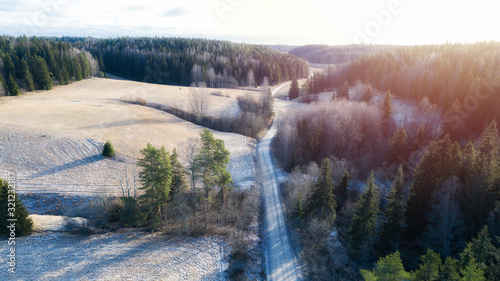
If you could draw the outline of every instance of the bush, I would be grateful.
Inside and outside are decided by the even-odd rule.
[[[108,141],[107,141],[104,146],[102,155],[106,157],[113,157],[115,156],[115,152],[113,147],[111,143]]]
[[[133,197],[122,197],[121,199],[124,204],[123,208],[119,211],[119,219],[122,224],[129,227],[139,227],[143,226],[146,219],[146,216],[140,212],[139,204],[137,202]]]

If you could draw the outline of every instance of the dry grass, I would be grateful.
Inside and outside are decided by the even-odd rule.
[[[128,104],[121,101],[124,95],[134,95],[143,98],[149,102],[168,103],[179,103],[180,107],[188,107],[189,95],[189,88],[147,84],[129,81],[92,78],[46,92],[41,92],[19,97],[0,104],[0,150],[2,157],[0,164],[0,170],[16,171],[19,175],[20,188],[51,190],[73,190],[81,192],[94,192],[121,193],[120,183],[126,167],[120,158],[139,156],[139,150],[145,147],[148,142],[156,146],[164,146],[169,150],[177,148],[183,158],[182,149],[190,138],[198,138],[200,132],[203,128],[158,110],[138,105]],[[236,183],[245,185],[254,180],[255,169],[254,158],[255,140],[240,135],[214,132],[215,137],[223,139],[231,153],[230,171]],[[214,97],[213,115],[217,112],[229,112],[236,99],[224,97]],[[118,159],[105,159],[100,157],[101,150],[105,141],[111,141],[118,155]],[[241,91],[235,90],[221,90],[224,94],[238,96]]]

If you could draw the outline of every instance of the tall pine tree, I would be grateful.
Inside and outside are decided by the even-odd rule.
[[[332,226],[336,217],[336,205],[337,207],[336,197],[334,193],[334,183],[332,177],[332,172],[329,158],[325,158],[321,165],[321,173],[319,178],[316,183],[314,191],[309,201],[308,211],[309,215],[313,215],[318,217],[319,219],[328,221]]]
[[[372,171],[367,181],[364,193],[360,197],[356,205],[354,215],[351,222],[351,226],[348,232],[351,238],[352,244],[355,249],[365,242],[369,242],[374,238],[376,234],[377,222],[379,214],[379,200],[375,189],[376,189],[374,172]]]

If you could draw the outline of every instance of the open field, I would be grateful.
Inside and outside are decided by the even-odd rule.
[[[220,280],[221,274],[221,268],[226,266],[223,260],[225,248],[221,239],[204,237],[197,238],[181,237],[173,237],[161,234],[153,233],[129,232],[123,233],[111,233],[89,236],[83,236],[53,233],[40,233],[16,239],[16,274],[9,273],[6,269],[7,259],[6,255],[0,255],[0,280],[160,280]],[[7,253],[9,245],[3,239],[0,244],[0,253]]]
[[[124,103],[120,100],[126,95],[142,96],[137,92],[146,89],[142,97],[149,102],[180,104],[187,106],[189,99],[189,88],[181,90],[177,87],[145,84],[136,82],[94,78],[45,92],[41,92],[15,98],[10,98],[0,105],[0,171],[17,172],[17,186],[19,191],[69,192],[94,194],[98,193],[121,194],[121,185],[125,179],[126,167],[124,159],[138,158],[140,149],[144,148],[148,142],[156,146],[164,146],[169,150],[177,148],[182,161],[186,159],[184,149],[191,139],[199,138],[199,133],[203,128],[158,110],[138,105]],[[245,186],[253,183],[255,179],[255,167],[254,154],[255,140],[236,134],[214,132],[214,137],[223,139],[231,155],[229,169],[236,185]],[[214,97],[213,109],[229,113],[228,107],[234,107],[235,98]],[[112,141],[118,156],[116,159],[106,159],[100,155],[104,141]],[[219,90],[228,94],[234,90]],[[235,90],[235,96],[243,91]],[[130,174],[132,165],[128,165]]]

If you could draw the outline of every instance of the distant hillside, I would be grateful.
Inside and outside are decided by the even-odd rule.
[[[68,42],[80,49],[89,51],[97,57],[101,57],[107,71],[132,80],[159,84],[180,85],[188,85],[204,81],[210,87],[217,87],[228,88],[258,84],[262,83],[264,77],[268,77],[271,84],[307,76],[309,66],[305,60],[289,54],[284,54],[266,47],[246,44],[239,44],[223,41],[200,39],[172,38],[122,38],[112,39],[70,38],[66,37],[61,39],[64,42]]]
[[[340,46],[318,45],[305,45],[289,51],[289,53],[306,59],[311,63],[326,64],[340,64],[352,61],[361,56],[372,53],[391,48],[393,48],[392,46],[378,45],[350,45]]]
[[[275,50],[279,52],[288,53],[292,50],[298,47],[299,46],[293,45],[265,45],[265,47]]]

